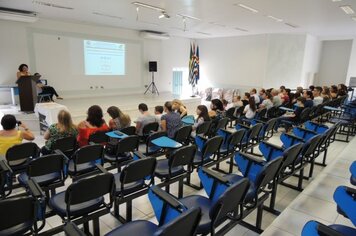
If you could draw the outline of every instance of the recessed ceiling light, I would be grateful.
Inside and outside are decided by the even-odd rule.
[[[345,13],[351,15],[349,14],[354,14],[355,13],[353,9],[352,9],[350,5],[343,5],[345,6],[340,6],[340,7]]]
[[[250,11],[254,13],[258,13],[258,10],[255,9],[249,6],[242,4],[237,4],[238,6],[242,8]]]
[[[248,31],[249,30],[245,29],[238,27],[233,28],[239,31],[248,32]]]
[[[209,24],[210,24],[222,27],[226,27],[226,25],[220,23],[214,22],[209,22]]]
[[[184,18],[188,18],[189,19],[201,21],[201,19],[193,16],[182,14],[177,14],[177,16]]]
[[[278,18],[271,15],[268,15],[267,17],[274,20],[274,21],[278,22],[282,22],[284,20],[279,18]]]
[[[164,10],[159,17],[158,15],[159,20],[160,19],[164,18],[169,19],[170,17]]]
[[[298,28],[298,26],[294,24],[290,23],[287,23],[286,21],[285,25],[286,25],[293,28]]]

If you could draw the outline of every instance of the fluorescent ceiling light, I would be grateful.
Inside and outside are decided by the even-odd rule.
[[[184,18],[188,18],[189,19],[201,21],[201,19],[193,16],[182,14],[177,14],[177,16]]]
[[[332,0],[332,2],[341,2],[343,0]]]
[[[286,25],[293,28],[298,28],[298,26],[291,23],[287,23],[286,21],[285,25]]]
[[[100,16],[108,17],[118,19],[122,20],[121,19],[123,18],[118,16],[106,14],[104,13],[96,12],[92,12],[92,14]]]
[[[209,22],[209,24],[210,24],[222,27],[226,27],[226,25],[220,23],[214,22]]]
[[[258,10],[255,9],[249,6],[242,4],[238,4],[238,6],[242,8],[250,11],[254,13],[258,13]]]
[[[59,8],[69,10],[73,10],[74,8],[61,5],[59,5],[51,3],[40,1],[33,1],[33,3],[44,6],[51,7]]]
[[[165,9],[151,5],[139,2],[133,2],[131,3],[137,6],[143,7],[154,10],[158,11],[165,12]]]
[[[248,31],[249,30],[245,29],[238,27],[233,28],[239,31],[248,32]]]
[[[196,33],[204,35],[212,35],[209,33],[197,31]]]
[[[160,19],[165,18],[169,19],[170,17],[167,13],[163,11],[160,16],[157,17]]]
[[[354,14],[355,13],[353,9],[352,9],[350,5],[343,5],[345,6],[340,6],[340,7],[345,13],[351,15],[349,14]]]
[[[271,15],[268,15],[267,17],[274,20],[274,21],[278,22],[282,22],[284,20],[279,18],[278,18]]]
[[[0,19],[3,20],[16,21],[29,23],[33,23],[37,21],[38,19],[37,15],[36,14],[30,15],[17,14],[6,12],[0,11]]]

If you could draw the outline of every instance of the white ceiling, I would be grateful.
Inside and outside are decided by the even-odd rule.
[[[38,17],[43,18],[79,22],[140,30],[150,30],[166,32],[172,35],[193,38],[205,38],[270,33],[308,33],[323,38],[330,38],[356,36],[356,21],[350,17],[355,15],[347,15],[338,7],[342,5],[350,5],[356,12],[356,0],[344,0],[337,2],[330,0],[149,0],[137,0],[141,2],[163,8],[170,15],[170,19],[158,19],[160,12],[150,9],[140,7],[137,21],[136,7],[131,3],[136,0],[38,0],[45,2],[73,8],[73,10],[54,8],[34,3],[30,0],[0,0],[0,6],[38,12]],[[183,14],[193,16],[201,19],[201,21],[186,19],[186,31],[183,31],[183,19],[176,14]],[[257,9],[259,13],[253,13],[238,6],[238,4],[244,4]],[[281,23],[267,17],[269,15],[283,19]],[[118,18],[96,15],[92,12],[114,16]],[[298,27],[294,28],[284,24],[289,23]],[[235,29],[236,27],[248,30],[248,32]]]

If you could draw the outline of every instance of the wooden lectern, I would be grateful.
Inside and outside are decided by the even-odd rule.
[[[19,92],[20,107],[21,111],[28,112],[33,112],[34,110],[35,105],[37,101],[37,90],[36,85],[37,87],[37,81],[39,80],[40,76],[22,76],[15,82],[18,84]]]

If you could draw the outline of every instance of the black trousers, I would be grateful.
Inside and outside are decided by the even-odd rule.
[[[59,96],[54,88],[50,86],[44,86],[41,88],[42,90],[41,94],[40,92],[39,95],[44,94],[50,94],[51,100],[53,100],[53,98],[54,94],[57,98]]]

